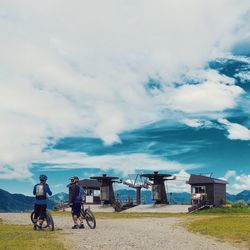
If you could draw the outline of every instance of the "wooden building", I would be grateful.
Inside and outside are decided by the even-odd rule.
[[[86,198],[85,202],[88,204],[100,204],[100,183],[98,181],[90,179],[84,179],[79,181],[79,185],[80,185],[86,189]]]
[[[79,181],[79,185],[80,185],[85,189],[87,194],[86,193],[86,198],[85,203],[90,204],[99,204],[101,203],[100,198],[100,183],[96,180],[88,179],[84,179]],[[66,186],[68,187],[71,185],[69,184]]]
[[[203,175],[197,175],[191,174],[189,181],[187,183],[191,185],[191,202],[193,206],[201,206],[205,204],[209,205],[218,206],[223,205],[226,201],[226,186],[227,182],[223,180],[205,176]]]

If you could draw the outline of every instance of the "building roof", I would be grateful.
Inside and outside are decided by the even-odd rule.
[[[86,188],[100,189],[101,184],[96,180],[88,179],[82,179],[84,180],[80,180],[79,183],[80,185]],[[70,184],[67,185],[67,186],[68,187]]]
[[[100,189],[101,184],[97,180],[91,179],[82,179],[84,180],[80,180],[79,183],[81,185],[84,187],[91,188],[96,188]]]
[[[205,176],[201,175],[199,175],[191,174],[188,182],[187,183],[191,185],[194,184],[224,184],[224,185],[228,184],[228,182],[224,180],[219,179]]]

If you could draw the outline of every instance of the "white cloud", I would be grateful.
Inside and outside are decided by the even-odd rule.
[[[236,171],[232,170],[229,170],[225,175],[226,181],[227,179],[229,183],[228,188],[228,192],[233,193],[231,194],[236,194],[242,191],[246,190],[250,190],[250,176],[249,174],[245,174],[237,175]]]
[[[185,171],[187,170],[182,169],[178,172],[180,173],[175,174],[176,178],[176,179],[172,181],[168,181],[167,184],[168,188],[168,192],[190,192],[190,185],[186,183],[189,179],[190,178],[190,174]]]
[[[228,170],[225,175],[224,178],[227,180],[232,177],[235,177],[236,175],[236,171],[234,170]]]
[[[228,120],[224,119],[219,119],[218,121],[226,127],[228,132],[228,138],[232,140],[250,140],[250,130],[247,128],[239,124],[235,123],[230,123]]]
[[[110,169],[116,170],[121,172],[125,175],[132,173],[136,170],[155,170],[176,171],[184,169],[192,169],[200,167],[200,165],[194,164],[182,164],[178,163],[178,162],[160,159],[151,155],[144,154],[140,154],[116,155],[90,156],[83,153],[68,152],[60,150],[54,150],[49,152],[47,159],[43,163],[48,165],[43,168],[48,169],[71,169],[94,168],[99,168],[104,171]]]
[[[181,121],[181,122],[190,127],[196,128],[201,127],[208,127],[213,126],[212,122],[207,120],[198,119],[192,118],[193,119],[187,118],[182,120]]]
[[[178,109],[187,112],[218,111],[235,106],[236,98],[243,92],[240,88],[229,84],[220,83],[218,79],[214,82],[207,81],[196,86],[187,85],[175,90],[170,83],[181,78],[179,76],[203,66],[208,60],[224,53],[246,33],[247,25],[242,18],[250,6],[249,1],[230,1],[226,0],[205,2],[201,1],[136,1],[92,1],[74,0],[70,2],[59,0],[50,1],[46,0],[40,2],[29,0],[22,1],[14,0],[1,0],[0,19],[1,56],[0,61],[0,138],[0,178],[11,176],[17,178],[22,171],[24,177],[30,176],[28,165],[34,161],[43,161],[47,156],[41,151],[48,144],[48,138],[57,138],[73,135],[92,136],[99,137],[107,144],[120,142],[119,133],[162,118],[162,109],[168,108],[174,110]],[[165,85],[164,92],[169,90],[172,95],[170,102],[157,96],[149,96],[144,89],[144,85],[149,77],[159,79]],[[11,171],[6,165],[13,166]]]
[[[210,112],[214,112],[223,111],[228,108],[234,108],[237,102],[237,98],[244,92],[240,87],[234,85],[230,85],[223,83],[217,82],[215,78],[214,81],[206,81],[202,83],[194,85],[184,85],[179,88],[173,90],[169,99],[170,101],[170,105],[172,109],[180,110],[189,113]]]
[[[229,181],[229,185],[228,189],[230,193],[232,193],[236,194],[242,191],[246,190],[250,190],[250,175],[248,174],[246,174],[236,175],[235,171],[231,171],[232,173],[232,175],[227,178]]]

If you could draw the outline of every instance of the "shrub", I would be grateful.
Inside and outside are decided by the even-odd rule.
[[[244,201],[236,201],[238,202],[234,202],[232,205],[233,208],[247,208],[248,206],[248,204]]]

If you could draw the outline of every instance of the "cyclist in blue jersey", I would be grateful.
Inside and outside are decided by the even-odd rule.
[[[85,193],[85,192],[82,186],[80,185],[79,184],[79,178],[75,176],[71,178],[71,183],[69,186],[69,202],[71,206],[72,219],[73,219],[74,224],[72,228],[72,229],[76,229],[80,228],[80,229],[84,228],[83,221],[83,220],[80,215],[81,208],[83,201]],[[80,223],[80,225],[78,225],[78,224],[78,219]]]
[[[34,230],[38,229],[42,229],[42,225],[44,220],[46,216],[47,202],[47,194],[51,196],[52,194],[51,190],[50,190],[49,186],[46,182],[47,180],[47,176],[45,175],[40,175],[40,178],[39,176],[40,183],[36,184],[33,189],[33,193],[35,196],[34,213],[35,211],[34,220]],[[38,225],[37,223],[38,221]]]

